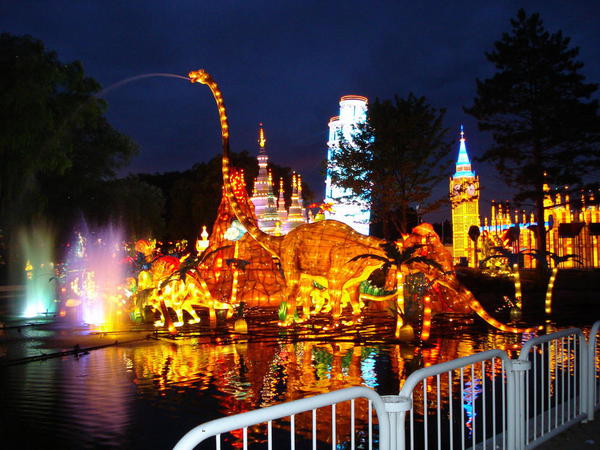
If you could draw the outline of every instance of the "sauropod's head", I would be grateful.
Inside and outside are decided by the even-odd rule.
[[[207,84],[212,81],[212,77],[203,69],[198,70],[189,72],[188,77],[189,77],[191,82],[193,83],[198,82],[196,83]]]

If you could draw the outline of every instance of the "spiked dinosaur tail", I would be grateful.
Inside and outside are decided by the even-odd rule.
[[[279,258],[277,251],[279,246],[277,237],[268,235],[258,228],[257,224],[244,214],[238,203],[235,195],[231,186],[229,158],[229,129],[225,106],[222,94],[219,89],[217,84],[209,73],[202,69],[201,70],[193,71],[188,74],[191,82],[205,84],[210,88],[218,108],[222,138],[222,170],[224,189],[224,193],[236,217],[254,239],[267,251],[274,257]]]
[[[446,278],[445,280],[437,280],[440,284],[454,291],[458,295],[465,300],[468,306],[485,321],[492,326],[502,331],[516,333],[528,333],[535,332],[542,327],[519,328],[504,324],[495,319],[489,315],[481,304],[468,289],[463,286],[455,279],[450,281]]]

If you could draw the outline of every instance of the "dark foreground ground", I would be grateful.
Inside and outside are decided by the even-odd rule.
[[[591,422],[576,424],[557,436],[536,448],[547,450],[578,449],[600,449],[600,418],[596,415],[595,420]]]

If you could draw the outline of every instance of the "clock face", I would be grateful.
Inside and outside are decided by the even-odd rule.
[[[452,204],[456,206],[462,203],[470,201],[478,196],[477,183],[470,180],[461,180],[454,184],[451,190],[450,196]]]

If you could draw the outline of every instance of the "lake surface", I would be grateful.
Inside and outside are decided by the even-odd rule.
[[[432,336],[426,344],[402,343],[387,338],[393,336],[391,322],[366,319],[364,323],[331,335],[309,327],[286,334],[270,324],[250,322],[250,339],[235,336],[225,329],[215,333],[206,329],[189,329],[185,336],[173,340],[161,335],[149,337],[151,329],[136,329],[121,333],[105,334],[53,324],[0,330],[0,369],[0,437],[4,448],[171,448],[183,434],[200,423],[216,418],[346,387],[361,385],[371,387],[381,394],[396,394],[408,374],[418,368],[494,348],[502,348],[515,353],[530,336],[500,333],[479,323],[445,322],[432,328]],[[12,361],[70,349],[77,344],[81,349],[114,343],[117,339],[119,344],[96,349],[78,356],[71,355],[8,365]]]

